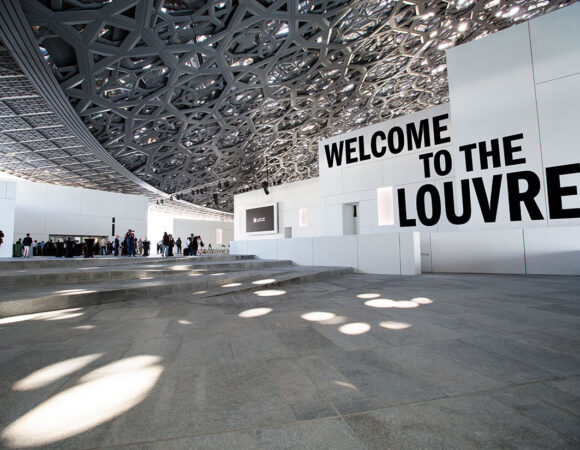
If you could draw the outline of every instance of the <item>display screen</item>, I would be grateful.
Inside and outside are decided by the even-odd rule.
[[[270,205],[263,207],[255,208],[246,210],[246,233],[267,232],[277,232],[276,210],[275,205]]]

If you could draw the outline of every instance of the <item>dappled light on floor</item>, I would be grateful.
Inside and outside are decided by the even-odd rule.
[[[244,318],[248,318],[259,317],[267,314],[271,312],[273,310],[270,308],[254,308],[252,309],[246,310],[238,314],[238,316]]]
[[[147,276],[145,277],[141,277],[140,279],[142,280],[153,279],[153,277]]]
[[[362,294],[358,294],[357,297],[363,299],[370,299],[377,298],[381,296],[381,294],[375,293],[364,293]]]
[[[62,296],[67,295],[76,295],[83,294],[94,293],[97,291],[85,289],[66,289],[68,290],[55,291],[52,293],[57,294],[58,294]]]
[[[387,321],[381,321],[379,325],[384,328],[392,330],[400,330],[408,328],[412,326],[411,324],[403,322]]]
[[[191,321],[182,319],[177,321],[179,322],[178,323],[182,325],[191,325],[192,323]]]
[[[370,300],[364,303],[367,306],[378,308],[415,308],[419,307],[419,304],[411,301],[399,300],[399,301],[388,299],[377,299],[373,300]]]
[[[197,291],[192,294],[194,295],[199,295],[207,293],[207,290],[200,290],[202,291]]]
[[[336,317],[337,316],[333,313],[316,311],[318,312],[311,312],[302,314],[301,316],[304,320],[311,321],[325,321]]]
[[[95,354],[87,355],[80,357],[70,359],[56,363],[34,372],[13,385],[13,391],[25,391],[32,390],[47,386],[52,383],[83,368],[103,356],[103,353],[97,353]]]
[[[434,302],[431,299],[423,297],[419,297],[415,298],[412,298],[411,301],[420,304],[431,304]]]
[[[367,332],[372,328],[368,323],[361,322],[356,323],[351,323],[343,325],[339,327],[339,331],[344,334],[349,335],[359,335],[363,334]]]
[[[226,273],[220,272],[218,273],[214,273],[210,275],[214,276],[224,275]]]
[[[256,291],[255,294],[256,295],[261,297],[278,296],[286,294],[286,291],[282,290],[263,290],[261,291]]]
[[[236,282],[232,282],[234,283],[229,283],[221,286],[222,288],[226,288],[237,287],[242,285],[242,283]]]
[[[335,384],[339,386],[353,390],[358,390],[357,387],[350,383],[342,381],[334,381],[334,385]]]
[[[95,328],[95,326],[93,325],[83,325],[79,326],[73,327],[73,329],[80,330],[90,330]]]
[[[90,430],[126,412],[144,400],[156,384],[163,371],[163,366],[159,364],[161,357],[142,355],[113,363],[91,372],[80,379],[78,384],[55,395],[10,424],[2,432],[3,443],[11,448],[42,446],[52,444]]]
[[[270,279],[264,279],[253,281],[252,284],[259,285],[261,285],[271,283],[276,281],[276,279],[272,278]]]
[[[0,319],[0,325],[21,322],[30,320],[39,321],[45,321],[56,318],[69,315],[70,313],[83,310],[81,308],[71,308],[67,309],[46,312],[27,314],[25,315],[13,316]]]
[[[82,316],[86,313],[82,312],[72,312],[74,313],[65,314],[53,317],[50,317],[44,320],[51,321],[64,320]]]

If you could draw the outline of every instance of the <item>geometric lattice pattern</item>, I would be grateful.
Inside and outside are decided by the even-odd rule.
[[[574,2],[558,1],[493,0],[486,1],[340,0],[213,0],[209,1],[189,0],[22,0],[21,4],[35,32],[38,43],[68,99],[90,131],[109,153],[133,173],[164,192],[178,194],[195,204],[214,206],[213,193],[218,192],[220,209],[232,210],[232,193],[260,185],[269,171],[270,180],[295,181],[318,175],[317,142],[326,137],[448,101],[448,91],[444,50]]]
[[[0,46],[0,171],[23,177],[32,181],[53,183],[58,180],[59,184],[134,194],[142,194],[145,190],[122,177],[100,160],[66,127],[62,124],[57,116],[35,90],[32,84],[20,70],[7,50]]]

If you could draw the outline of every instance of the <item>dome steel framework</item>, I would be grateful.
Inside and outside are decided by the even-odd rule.
[[[103,148],[128,170],[153,187],[191,203],[232,212],[234,193],[260,187],[268,171],[271,182],[290,182],[318,176],[317,142],[323,138],[449,101],[444,50],[574,2],[559,1],[497,0],[482,1],[344,0],[210,0],[21,0],[20,4],[33,31],[36,43],[74,111]],[[218,204],[214,203],[214,193],[218,193]]]

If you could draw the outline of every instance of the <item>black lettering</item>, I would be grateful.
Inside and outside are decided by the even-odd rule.
[[[469,179],[465,179],[461,180],[462,202],[462,215],[460,216],[455,213],[455,204],[454,197],[453,182],[450,181],[443,183],[446,215],[450,223],[457,225],[461,225],[466,223],[470,220],[471,216],[470,187]]]
[[[513,146],[513,141],[523,139],[523,134],[519,133],[514,135],[503,137],[503,142],[505,162],[506,166],[521,164],[526,162],[525,158],[514,159],[513,153],[518,152],[522,150],[522,146]]]
[[[338,146],[336,142],[332,143],[330,148],[329,145],[325,145],[325,151],[329,168],[333,167],[333,165],[340,166],[342,163],[343,146],[344,142],[340,141]]]
[[[491,150],[487,151],[487,146],[485,141],[479,142],[479,152],[481,169],[483,170],[488,169],[488,158],[491,157],[492,161],[493,167],[496,168],[501,166],[500,152],[499,143],[498,139],[491,139]]]
[[[379,130],[374,133],[371,138],[371,151],[373,155],[377,158],[384,156],[387,150],[386,146],[381,146],[379,150],[377,147],[377,138],[384,140],[386,139],[386,135],[381,131]]]
[[[433,153],[428,153],[420,155],[419,154],[419,159],[423,161],[424,169],[424,176],[426,177],[430,177],[430,165],[429,160],[433,155]]]
[[[356,150],[356,147],[352,146],[356,141],[358,139],[354,138],[350,138],[345,141],[346,159],[346,163],[349,164],[354,163],[358,161],[353,155]]]
[[[449,128],[445,125],[441,125],[441,121],[449,119],[449,114],[445,114],[437,116],[433,117],[434,144],[437,145],[450,142],[452,138],[448,137],[444,138],[440,135]]]
[[[464,152],[466,171],[470,172],[474,170],[473,165],[472,150],[476,148],[478,146],[475,144],[470,144],[468,145],[464,145],[459,147],[459,152]]]
[[[399,215],[399,223],[400,227],[410,227],[416,225],[416,220],[407,218],[406,210],[406,206],[405,189],[398,189],[397,192],[398,203]]]
[[[492,179],[492,183],[491,192],[489,198],[487,197],[486,190],[482,177],[473,178],[472,181],[483,218],[486,223],[495,222],[496,220],[499,202],[502,174],[495,174]]]
[[[436,173],[441,176],[448,175],[452,168],[451,154],[446,150],[441,150],[435,153],[434,164],[434,168]],[[444,166],[441,162],[442,158],[445,161]]]
[[[431,184],[425,184],[418,189],[416,202],[417,210],[417,215],[421,223],[427,226],[432,226],[437,224],[441,215],[441,202],[439,193],[436,187]],[[426,200],[426,193],[430,194],[432,207],[432,217],[427,216],[425,204]]]
[[[388,141],[389,151],[394,154],[398,154],[403,150],[404,144],[404,134],[403,130],[399,127],[395,126],[389,130],[388,135]],[[395,142],[395,133],[396,135],[396,145]]]
[[[415,123],[413,122],[406,124],[407,138],[407,146],[408,150],[413,150],[413,143],[418,150],[423,146],[427,147],[430,146],[430,139],[429,126],[428,119],[424,119],[419,122],[419,131],[415,127]]]
[[[580,208],[563,208],[562,199],[563,196],[569,196],[578,194],[577,186],[561,186],[560,179],[561,175],[576,173],[580,173],[580,163],[571,164],[546,168],[546,180],[549,209],[549,214],[551,219],[567,219],[580,217]]]
[[[507,174],[507,185],[509,202],[510,216],[511,221],[522,221],[521,206],[523,202],[531,219],[532,220],[542,220],[543,216],[535,200],[541,188],[539,177],[534,172],[528,171],[521,171]],[[519,185],[520,180],[527,182],[527,189],[521,193]]]
[[[365,152],[364,141],[364,137],[365,136],[361,135],[358,140],[359,140],[359,161],[363,161],[371,159],[371,155],[366,153]]]

